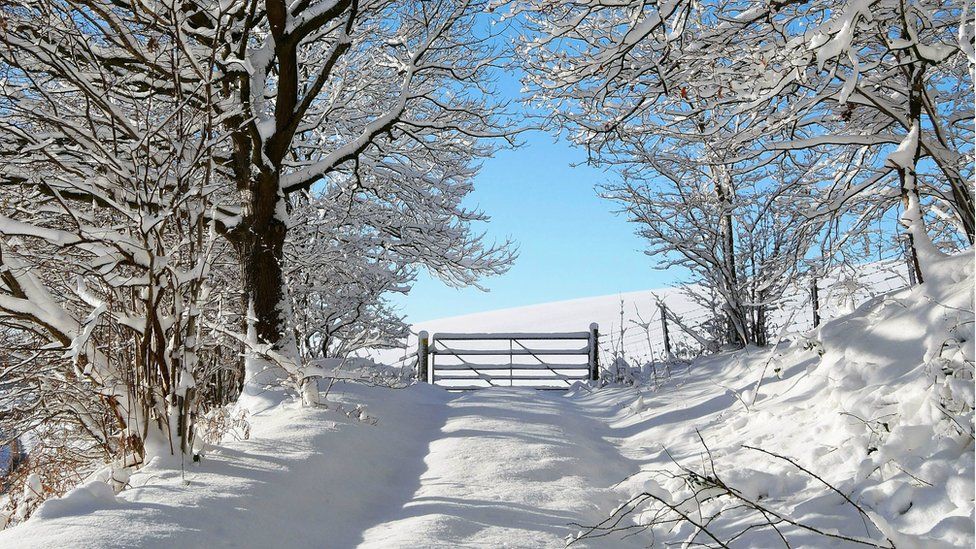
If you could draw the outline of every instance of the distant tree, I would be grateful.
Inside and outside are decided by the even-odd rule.
[[[433,195],[430,200],[445,202],[439,210],[409,208],[391,192],[397,186],[373,173],[369,175],[372,197],[365,196],[353,186],[343,184],[329,185],[313,195],[295,199],[291,217],[295,221],[284,251],[291,270],[287,275],[302,355],[312,358],[344,357],[359,349],[397,346],[409,332],[408,327],[386,298],[390,293],[408,293],[419,268],[425,269],[453,286],[476,285],[480,277],[503,273],[515,257],[509,242],[483,247],[480,237],[470,233],[470,222],[486,219],[480,212],[463,210],[458,203],[468,193],[465,187],[457,187],[457,193]],[[441,167],[430,165],[424,171],[426,177],[440,177]],[[452,220],[437,211],[461,211],[463,216]]]

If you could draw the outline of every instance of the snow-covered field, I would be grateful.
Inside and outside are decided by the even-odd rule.
[[[576,387],[566,393],[502,388],[459,394],[422,384],[398,390],[339,383],[328,395],[329,408],[301,408],[290,402],[252,416],[250,440],[228,441],[208,451],[200,463],[152,463],[130,479],[130,488],[115,496],[108,485],[93,480],[59,500],[47,501],[30,521],[0,533],[0,547],[558,547],[610,516],[619,530],[580,540],[574,547],[644,547],[686,542],[716,545],[714,537],[734,547],[778,547],[827,546],[972,547],[974,542],[973,352],[973,264],[971,255],[947,260],[931,284],[879,296],[776,349],[753,349],[701,359],[660,387]],[[453,331],[524,330],[544,325],[551,330],[581,330],[591,321],[608,322],[619,313],[619,304],[605,298],[526,308],[518,312],[444,322]],[[423,328],[443,329],[434,321]]]
[[[601,350],[606,357],[622,347],[629,360],[659,360],[664,356],[663,336],[658,303],[663,302],[671,313],[681,319],[686,326],[697,331],[701,323],[714,315],[692,300],[682,286],[569,300],[497,310],[420,322],[413,326],[415,333],[424,330],[431,334],[442,332],[497,333],[516,332],[575,332],[588,330],[590,323],[598,323],[601,335]],[[878,295],[909,286],[906,264],[901,260],[869,263],[846,269],[835,269],[831,276],[819,281],[820,315],[825,321],[850,311]],[[785,327],[790,333],[812,329],[812,313],[808,284],[806,280],[801,287],[795,287],[778,310],[771,313],[774,324]],[[406,342],[406,349],[373,352],[378,362],[388,363],[401,359],[416,348],[416,336]],[[673,347],[688,346],[697,352],[699,345],[672,322],[669,329]]]

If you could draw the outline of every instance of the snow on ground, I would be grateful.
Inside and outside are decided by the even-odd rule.
[[[828,323],[804,340],[798,340],[774,350],[758,349],[703,359],[692,365],[690,373],[655,391],[630,390],[630,406],[624,406],[626,390],[602,391],[594,400],[619,408],[607,419],[625,456],[640,462],[642,473],[629,478],[621,488],[630,495],[647,492],[674,504],[690,495],[691,487],[674,478],[676,462],[703,475],[718,478],[742,494],[815,529],[860,539],[886,540],[897,547],[972,547],[974,543],[973,351],[973,266],[971,253],[947,261],[930,277],[933,283],[885,295],[863,304],[857,311]],[[708,528],[722,539],[730,539],[750,525],[768,523],[758,512],[743,509],[741,499],[713,498],[700,507],[707,517],[723,512]],[[769,547],[784,545],[772,527],[758,527],[739,538],[736,546]],[[793,547],[831,545],[830,541],[812,531],[780,523]],[[656,530],[658,542],[690,540],[698,529],[685,522],[680,528]],[[651,511],[630,515],[622,523],[646,524],[653,519]],[[817,475],[864,508],[867,517],[810,473]],[[790,458],[794,464],[759,450]],[[764,381],[756,395],[756,381]]]
[[[59,500],[47,501],[30,521],[0,533],[0,547],[174,547],[561,547],[571,522],[592,523],[619,498],[609,485],[637,469],[601,436],[607,427],[579,402],[562,394],[524,390],[455,394],[423,384],[400,390],[346,385],[334,391],[329,411],[285,405],[252,417],[252,438],[222,445],[208,453],[200,464],[188,464],[183,468],[152,464],[131,478],[132,487],[115,496],[105,483],[91,482]],[[368,403],[366,421],[357,419],[356,404]],[[355,417],[351,419],[337,409],[336,403]]]
[[[899,547],[973,547],[973,267],[971,255],[946,261],[936,282],[878,297],[807,335],[773,349],[752,349],[698,360],[659,387],[576,388],[565,393],[513,388],[454,394],[424,384],[396,390],[339,383],[329,395],[329,409],[303,409],[287,403],[251,417],[251,439],[227,442],[209,451],[200,464],[153,463],[132,477],[130,488],[117,495],[95,481],[43,506],[33,519],[0,533],[0,547],[551,547],[613,515],[626,530],[579,542],[574,547],[641,547],[710,540],[694,526],[682,521],[647,530],[661,506],[617,507],[637,495],[651,494],[702,523],[710,515],[709,532],[724,540],[737,536],[731,547],[785,546],[760,513],[712,490],[701,504],[677,504],[705,483],[720,480],[742,497],[803,526],[777,523],[792,547],[892,545]],[[594,316],[582,309],[570,319],[564,306],[552,329],[576,329]],[[681,472],[679,465],[698,472],[697,480]],[[794,463],[748,447],[779,454]],[[851,539],[826,539],[824,533]],[[865,517],[844,496],[863,508]]]
[[[582,403],[558,393],[519,389],[504,389],[461,394],[448,401],[448,417],[437,439],[430,444],[426,461],[427,467],[411,500],[386,522],[365,532],[364,547],[560,547],[571,530],[569,523],[590,523],[618,503],[619,496],[609,487],[625,472],[635,472],[634,463],[622,457],[614,446],[602,437],[607,427]]]
[[[444,421],[446,395],[440,390],[422,386],[390,394],[379,388],[350,387],[338,400],[370,401],[369,413],[380,417],[375,426],[356,418],[354,403],[342,407],[355,417],[351,418],[338,409],[311,409],[289,404],[252,416],[250,440],[228,442],[208,452],[199,464],[151,463],[129,480],[132,487],[115,496],[107,495],[97,481],[68,493],[63,499],[45,502],[32,519],[19,526],[0,532],[0,547],[351,547],[361,542],[361,533],[400,508],[411,496],[424,466],[427,444],[437,434]]]

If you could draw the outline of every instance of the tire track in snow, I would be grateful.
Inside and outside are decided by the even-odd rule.
[[[462,394],[447,403],[447,419],[438,437],[431,442],[425,461],[427,468],[413,497],[388,521],[363,532],[362,548],[410,547],[563,547],[566,537],[579,530],[569,523],[589,524],[602,519],[621,499],[609,486],[636,470],[636,463],[621,456],[616,448],[603,438],[608,426],[587,414],[575,400],[563,394],[536,391],[529,389],[491,389]]]

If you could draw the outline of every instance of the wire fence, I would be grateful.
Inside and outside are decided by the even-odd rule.
[[[883,294],[908,287],[911,283],[908,264],[899,254],[875,263],[837,269],[822,278],[806,277],[796,282],[781,300],[767,306],[767,332],[771,337],[785,330],[788,338],[808,332],[814,328],[814,309],[818,312],[821,323],[845,314],[860,305]],[[655,307],[653,313],[641,322],[631,320],[615,325],[601,337],[601,355],[612,360],[619,358],[640,364],[650,362],[662,362],[670,358],[689,359],[709,352],[700,342],[712,339],[709,328],[721,325],[719,312],[702,307],[678,311],[668,308],[667,335],[661,320],[661,307]],[[811,289],[813,282],[819,289],[815,306]],[[671,349],[670,357],[666,350],[669,345]],[[662,303],[667,306],[667,300],[661,299]]]

